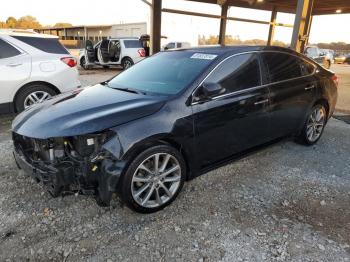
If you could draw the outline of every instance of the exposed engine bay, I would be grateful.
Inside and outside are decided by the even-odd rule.
[[[78,193],[96,196],[97,203],[104,206],[109,205],[113,192],[116,192],[118,183],[122,168],[125,165],[111,151],[115,152],[120,149],[120,144],[117,136],[112,130],[104,133],[98,134],[82,135],[69,137],[42,139],[29,138],[13,132],[13,138],[15,150],[14,154],[18,166],[33,176],[36,181],[42,184],[53,197],[73,193]]]

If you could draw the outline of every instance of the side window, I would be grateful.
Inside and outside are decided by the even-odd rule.
[[[312,58],[313,57],[317,57],[319,55],[317,49],[313,47],[308,47],[305,51],[305,53],[307,56]]]
[[[262,56],[269,70],[269,74],[270,82],[275,82],[282,81],[302,76],[302,72],[300,64],[300,59],[291,55],[280,53],[267,52],[262,54]]]
[[[59,54],[69,54],[69,53],[62,45],[57,38],[43,38],[39,37],[19,36],[12,36],[12,37],[40,50],[48,53]]]
[[[127,48],[142,48],[143,46],[142,47],[142,42],[138,40],[124,40],[124,46]]]
[[[5,40],[0,39],[0,59],[13,57],[19,55],[20,53],[20,51],[15,48],[11,45],[4,41]]]
[[[180,41],[177,45],[177,48],[182,48],[182,43]]]
[[[302,75],[305,76],[309,75],[313,73],[315,69],[314,65],[311,64],[311,63],[301,60],[300,59],[300,64]]]
[[[246,89],[254,87],[261,85],[261,80],[259,64],[256,54],[244,54],[242,55],[235,56],[226,60],[216,68],[213,72],[206,80],[205,82],[218,83],[226,89],[226,93],[229,93]]]
[[[175,43],[171,42],[172,43],[168,43],[166,46],[167,49],[174,49],[175,47]]]

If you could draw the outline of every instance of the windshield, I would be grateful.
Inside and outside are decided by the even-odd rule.
[[[113,88],[127,88],[144,92],[165,95],[173,95],[180,92],[191,84],[216,57],[218,55],[210,54],[196,53],[188,51],[183,51],[179,52],[163,52],[143,60],[117,76],[110,81],[108,85]]]

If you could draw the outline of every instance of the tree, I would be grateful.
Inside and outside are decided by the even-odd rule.
[[[7,28],[7,26],[6,22],[4,22],[0,21],[0,28],[3,28],[1,29],[6,28]]]
[[[17,22],[16,18],[10,16],[6,21],[7,27],[10,28],[16,28]]]
[[[73,25],[69,23],[60,22],[58,23],[57,23],[53,26],[56,27],[62,27],[62,28],[66,27],[70,27]]]
[[[25,16],[18,19],[16,26],[17,28],[26,29],[31,29],[40,28],[42,27],[40,23],[39,23],[35,17],[31,16],[27,15],[29,16]]]

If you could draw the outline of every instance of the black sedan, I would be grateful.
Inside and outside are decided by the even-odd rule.
[[[277,47],[241,47],[211,47],[161,52],[139,63],[112,79],[97,85],[57,96],[43,103],[34,105],[18,116],[13,123],[14,156],[18,166],[30,174],[54,196],[69,192],[77,192],[94,195],[100,205],[108,205],[114,192],[119,193],[123,201],[134,210],[146,213],[158,211],[173,201],[181,190],[184,182],[255,149],[284,137],[292,137],[307,145],[312,145],[320,139],[326,124],[334,110],[337,98],[337,77],[308,58],[291,50]]]

